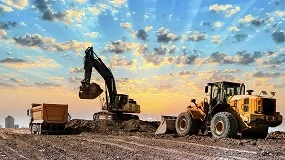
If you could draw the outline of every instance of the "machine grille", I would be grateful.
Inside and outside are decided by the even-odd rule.
[[[274,99],[263,98],[262,100],[263,114],[266,115],[270,116],[274,116],[274,115],[276,111],[276,100]]]

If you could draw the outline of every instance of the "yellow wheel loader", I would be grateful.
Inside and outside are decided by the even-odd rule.
[[[200,132],[204,134],[209,134],[210,132],[214,138],[231,138],[236,137],[239,132],[243,137],[264,138],[267,136],[269,127],[275,127],[281,124],[283,118],[278,111],[276,113],[276,101],[273,97],[276,93],[271,92],[272,96],[266,96],[267,92],[262,91],[263,94],[255,95],[252,94],[253,90],[247,90],[247,94],[245,94],[245,86],[243,83],[227,82],[223,81],[221,82],[208,83],[205,88],[205,92],[208,98],[206,98],[199,104],[197,104],[195,99],[190,100],[194,105],[188,106],[185,112],[180,113],[178,117],[170,116],[162,116],[162,121],[155,134],[176,133],[181,136],[197,134]]]

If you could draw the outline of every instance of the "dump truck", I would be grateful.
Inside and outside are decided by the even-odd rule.
[[[245,138],[251,137],[254,138],[264,138],[267,136],[269,127],[275,127],[281,124],[283,117],[276,110],[276,99],[274,98],[275,92],[271,92],[271,96],[268,96],[266,90],[257,95],[253,95],[253,90],[247,90],[245,94],[245,87],[244,83],[222,81],[220,82],[208,83],[205,87],[206,98],[201,103],[197,104],[195,98],[190,101],[194,104],[189,106],[188,106],[186,111],[179,114],[178,117],[174,116],[162,116],[162,120],[155,134],[176,133],[181,136],[197,134],[201,133],[206,134],[210,134],[216,138],[233,138],[240,134]]]
[[[68,105],[66,104],[49,104],[45,103],[41,104],[32,103],[32,108],[27,110],[27,115],[31,117],[29,128],[32,134],[56,133],[63,132],[64,132],[65,127],[66,122],[67,123],[70,118],[68,111]]]
[[[98,97],[103,91],[99,85],[95,83],[90,83],[92,71],[92,67],[101,75],[104,80],[105,84],[105,98],[106,102],[103,104],[102,102],[102,111],[93,114],[93,120],[105,119],[122,120],[139,119],[139,115],[134,115],[140,113],[140,106],[135,100],[131,98],[126,94],[118,94],[116,87],[115,79],[111,71],[105,64],[97,55],[93,50],[93,47],[89,47],[85,50],[84,65],[84,78],[81,82],[81,86],[79,88],[79,99],[94,99]]]

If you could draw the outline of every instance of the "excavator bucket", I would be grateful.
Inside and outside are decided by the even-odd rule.
[[[155,135],[162,134],[166,134],[175,133],[176,131],[175,126],[175,122],[177,117],[173,116],[161,116],[161,121],[160,125],[157,130],[156,129]]]
[[[79,94],[80,99],[94,99],[98,97],[103,91],[99,85],[95,83],[91,83],[85,91],[81,85],[80,89]]]

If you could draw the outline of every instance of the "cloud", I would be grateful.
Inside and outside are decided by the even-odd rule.
[[[219,21],[218,21],[214,23],[214,25],[217,29],[218,28],[222,27],[223,23]]]
[[[93,38],[97,38],[98,36],[98,32],[91,32],[90,33],[86,33],[83,35]]]
[[[8,58],[0,59],[0,64],[1,64],[8,67],[17,69],[26,68],[58,68],[61,66],[52,59],[45,58],[41,56],[39,56],[34,58],[32,57],[27,57],[24,59],[12,58]]]
[[[11,79],[10,77],[9,82],[19,83],[23,83],[29,81],[26,79],[12,78]]]
[[[260,18],[256,18],[254,17],[250,14],[248,15],[247,15],[243,18],[239,19],[239,22],[242,23],[250,23],[254,25],[255,26],[260,26],[265,24],[265,20],[264,20]]]
[[[144,30],[146,31],[144,32],[148,32],[154,27],[150,26],[146,26]]]
[[[11,28],[9,27],[16,27],[17,26],[17,22],[13,21],[10,21],[6,22],[0,21],[0,29],[4,29],[7,30]]]
[[[171,45],[169,48],[167,45],[163,45],[158,48],[154,48],[153,54],[155,55],[159,55],[174,54],[178,49],[178,47],[174,45]]]
[[[278,77],[282,74],[277,72],[273,73],[265,73],[261,71],[257,71],[259,72],[254,72],[256,73],[252,74],[253,77],[258,78],[271,78]]]
[[[69,82],[72,83],[76,84],[80,84],[80,82],[84,79],[81,77],[69,77]]]
[[[104,48],[104,50],[108,52],[112,52],[117,54],[121,54],[132,50],[135,50],[135,54],[137,54],[144,53],[147,49],[147,45],[138,43],[130,42],[124,42],[120,40],[118,40],[107,44],[106,45]]]
[[[5,39],[7,34],[7,33],[4,29],[0,29],[0,39]]]
[[[272,33],[273,40],[277,43],[283,43],[285,40],[285,34],[284,30],[277,30]]]
[[[177,74],[180,76],[184,76],[195,75],[199,74],[197,72],[190,70],[183,70],[185,71],[179,71]]]
[[[207,61],[211,63],[215,63],[226,64],[230,64],[234,63],[234,62],[233,58],[224,53],[220,52],[215,52],[213,53],[209,56]]]
[[[54,88],[62,87],[60,86],[62,85],[51,82],[46,82],[48,81],[44,82],[35,82],[34,85],[40,87],[56,87]]]
[[[279,17],[281,17],[285,16],[285,12],[283,11],[278,11],[280,10],[276,11],[275,10],[275,14]]]
[[[50,1],[42,0],[36,0],[34,1],[34,5],[42,14],[42,19],[51,21],[58,20],[63,20],[63,19],[65,15],[64,13],[58,12],[54,12],[52,9],[50,4],[48,2]]]
[[[72,67],[70,68],[69,69],[69,73],[74,74],[80,73],[84,73],[84,71],[85,71],[83,67]]]
[[[101,10],[95,7],[88,7],[87,10],[93,14],[97,16],[100,15],[101,11]]]
[[[285,63],[285,55],[283,54],[277,54],[279,55],[274,54],[270,54],[266,59],[261,59],[259,62],[260,66],[269,67],[273,69],[277,69],[281,66],[282,66],[283,63]]]
[[[110,1],[113,6],[115,7],[119,7],[126,4],[127,1],[125,0],[112,0]]]
[[[147,32],[143,29],[141,29],[137,32],[136,36],[137,38],[142,40],[146,41],[148,36]]]
[[[239,30],[237,26],[232,26],[227,30],[232,31],[239,31],[240,29]]]
[[[12,12],[13,10],[11,7],[3,5],[4,4],[0,4],[0,13],[3,12]]]
[[[172,33],[167,29],[163,27],[161,27],[156,33],[157,38],[157,42],[164,42],[169,43],[167,42],[175,41],[179,40],[179,37],[176,35]]]
[[[1,82],[0,82],[0,88],[13,88],[17,86],[7,83]]]
[[[208,37],[207,36],[205,33],[200,33],[197,31],[188,31],[187,34],[182,36],[182,39],[188,41],[196,41],[196,42],[204,40]]]
[[[84,3],[88,0],[75,0],[79,3]]]
[[[81,22],[85,16],[85,11],[80,9],[69,9],[71,10],[66,10],[64,13],[63,21],[69,24],[75,22]]]
[[[245,41],[248,36],[247,34],[238,34],[234,35],[234,37],[237,41],[238,42]]]
[[[12,39],[16,42],[15,43],[25,47],[40,48],[44,50],[51,51],[69,51],[67,50],[73,51],[80,52],[84,50],[88,47],[92,45],[92,43],[90,42],[79,42],[75,40],[68,41],[57,43],[55,39],[50,37],[42,37],[41,35],[37,34],[33,34],[31,35],[27,33],[25,36],[21,37],[15,37]]]
[[[224,13],[225,13],[226,18],[227,17],[230,17],[240,11],[240,7],[239,6],[233,7],[231,4],[223,5],[214,4],[210,6],[209,9],[209,10],[214,12],[215,13],[219,13],[220,11]]]
[[[129,29],[133,27],[132,26],[131,23],[127,22],[125,23],[120,23],[120,26],[125,29]]]
[[[110,68],[122,68],[135,69],[137,64],[136,61],[137,60],[129,60],[129,62],[125,56],[122,56],[120,59],[118,55],[115,55],[111,57],[110,64]]]
[[[21,10],[28,6],[28,0],[5,0],[4,2],[8,5],[14,8],[21,9]]]
[[[234,55],[236,56],[230,56],[224,53],[220,52],[216,52],[212,53],[209,57],[204,60],[205,63],[210,63],[227,64],[235,64],[244,65],[248,65],[257,61],[257,59],[261,58],[262,57],[262,53],[258,52],[254,52],[253,54],[248,53],[244,51],[240,52],[238,52]]]
[[[214,43],[219,44],[223,43],[222,42],[220,35],[213,35],[212,38],[211,42]]]

